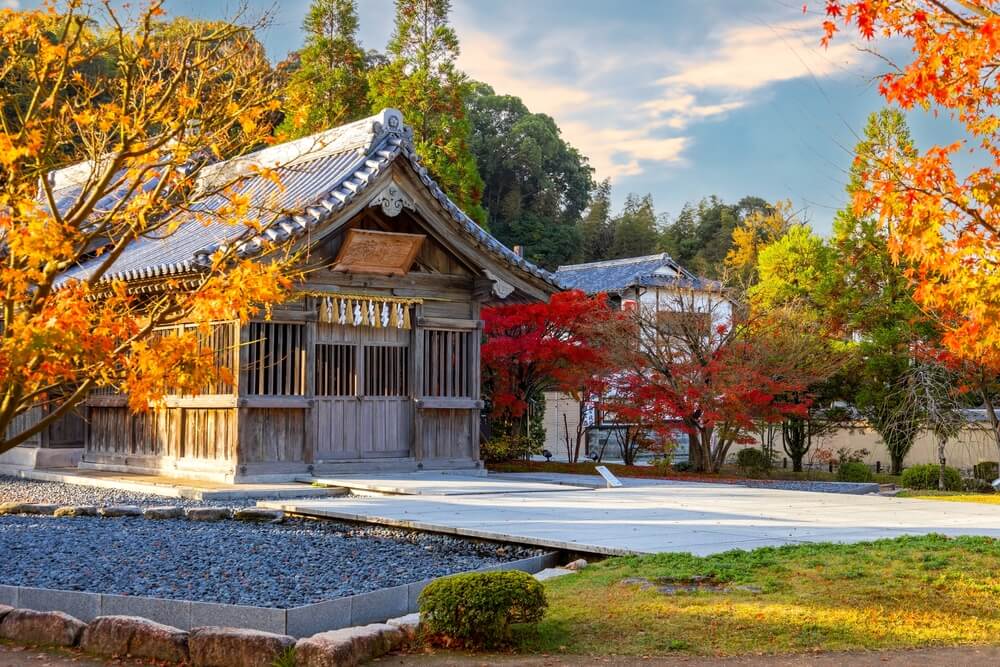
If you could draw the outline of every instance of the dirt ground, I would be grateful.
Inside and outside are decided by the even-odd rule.
[[[839,667],[847,665],[862,667],[974,667],[1000,664],[1000,647],[963,647],[885,652],[851,653],[826,653],[786,656],[754,656],[738,658],[697,658],[693,657],[627,658],[564,656],[506,656],[502,655],[468,656],[455,653],[386,656],[369,664],[385,667],[483,667],[523,665],[530,667],[554,667],[592,665],[604,667],[626,667],[634,665],[654,667],[806,667]],[[127,660],[100,661],[73,651],[60,651],[19,647],[4,643],[0,647],[0,667],[142,667],[151,663]]]
[[[533,667],[552,667],[593,665],[604,667],[623,667],[635,665],[654,667],[806,667],[839,667],[847,665],[861,667],[964,667],[1000,665],[1000,647],[962,647],[884,652],[823,653],[786,656],[752,656],[736,658],[673,657],[625,658],[569,656],[465,656],[453,653],[443,653],[401,656],[387,656],[374,663],[388,667],[484,667],[522,665]]]

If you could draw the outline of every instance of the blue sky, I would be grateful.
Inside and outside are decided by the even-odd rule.
[[[828,233],[834,211],[847,202],[843,189],[853,147],[869,113],[882,106],[873,79],[881,70],[879,61],[845,37],[826,49],[819,47],[821,0],[809,0],[810,13],[802,13],[802,0],[505,0],[453,0],[452,18],[463,48],[459,66],[470,76],[523,99],[530,109],[553,115],[568,141],[589,157],[598,178],[611,177],[618,205],[628,192],[652,193],[658,210],[674,216],[684,204],[715,193],[730,202],[750,193],[771,200],[790,198],[820,233]],[[248,0],[252,12],[271,11],[274,22],[261,37],[272,59],[279,60],[302,43],[301,25],[309,0]],[[393,28],[393,0],[358,0],[362,41],[365,48],[383,49]],[[216,18],[234,14],[240,0],[167,0],[169,13]],[[951,125],[919,113],[910,117],[914,137],[921,148],[960,137]],[[21,0],[22,7],[38,4]]]

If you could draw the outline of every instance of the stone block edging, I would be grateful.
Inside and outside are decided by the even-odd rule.
[[[67,613],[87,623],[100,616],[135,616],[183,630],[209,625],[248,629],[301,638],[333,630],[382,622],[417,611],[419,594],[434,578],[287,609],[226,604],[173,599],[61,590],[20,586],[0,585],[0,605],[44,611],[57,611]],[[520,570],[532,574],[557,565],[559,557],[557,551],[497,565],[480,568],[474,571]]]

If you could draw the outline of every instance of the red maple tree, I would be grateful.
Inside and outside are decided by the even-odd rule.
[[[589,297],[579,290],[556,293],[548,302],[508,305],[483,309],[485,339],[481,351],[485,383],[490,389],[493,415],[515,422],[512,432],[526,434],[529,402],[546,391],[558,391],[585,398],[615,366],[617,343],[628,338],[629,318],[622,313],[611,309],[604,294]]]
[[[757,442],[753,434],[760,422],[778,423],[789,417],[805,418],[811,403],[810,387],[837,367],[833,360],[802,342],[783,312],[777,311],[749,322],[733,316],[739,309],[721,295],[709,299],[692,292],[677,292],[667,313],[635,313],[640,332],[629,368],[610,377],[600,407],[612,415],[615,422],[645,431],[651,441],[670,439],[677,430],[689,434],[691,462],[698,471],[718,472],[733,445]]]

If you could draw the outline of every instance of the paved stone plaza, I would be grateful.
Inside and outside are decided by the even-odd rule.
[[[751,488],[736,485],[631,480],[621,489],[572,489],[559,493],[521,492],[460,495],[394,495],[326,500],[267,501],[259,504],[310,515],[378,523],[603,554],[647,553],[681,551],[704,555],[736,548],[743,549],[807,542],[859,542],[910,534],[983,535],[1000,538],[1000,506],[882,497]]]

